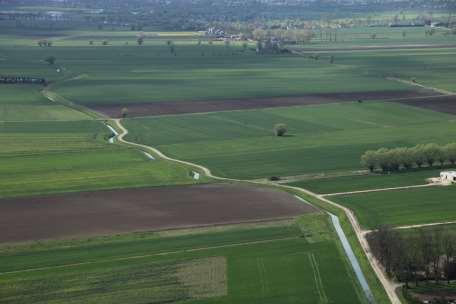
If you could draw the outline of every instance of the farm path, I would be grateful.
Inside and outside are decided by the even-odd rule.
[[[353,211],[350,209],[330,200],[325,197],[321,195],[312,194],[321,200],[325,202],[338,208],[343,210],[347,216],[355,232],[359,242],[370,264],[374,271],[384,288],[392,304],[402,304],[395,290],[402,285],[400,285],[388,279],[379,261],[373,255],[366,237],[365,231],[361,228],[357,219]],[[307,192],[307,190],[301,189]]]
[[[417,228],[428,227],[444,225],[452,224],[456,224],[456,221],[449,221],[445,222],[438,222],[423,224],[410,225],[402,226],[395,227],[395,229],[412,229]]]
[[[362,249],[368,260],[368,261],[382,285],[386,292],[391,304],[401,304],[401,301],[395,291],[400,285],[395,283],[388,279],[381,266],[371,252],[370,247],[366,238],[366,233],[361,228],[353,212],[347,208],[322,196],[305,189],[297,187],[259,181],[255,181],[241,180],[221,177],[213,175],[209,168],[189,162],[176,159],[167,156],[157,149],[150,146],[131,142],[124,139],[125,136],[128,135],[128,131],[122,124],[120,119],[113,119],[117,127],[121,131],[118,137],[118,141],[128,145],[133,146],[153,152],[158,156],[164,159],[197,168],[206,174],[207,176],[216,180],[224,181],[249,183],[259,185],[266,185],[276,187],[280,189],[287,189],[297,191],[316,198],[326,203],[336,207],[344,211],[350,222],[350,223],[354,230]]]
[[[418,228],[429,227],[440,226],[445,225],[456,224],[456,221],[448,221],[444,222],[438,222],[422,224],[409,225],[393,227],[392,229],[401,230],[413,229]],[[370,233],[376,231],[374,230],[363,230],[363,233],[366,235]]]
[[[374,192],[390,191],[397,190],[403,190],[416,188],[420,188],[436,186],[441,186],[441,184],[439,183],[431,183],[429,184],[416,185],[406,186],[397,187],[383,188],[379,188],[364,190],[354,191],[344,192],[321,194],[321,196],[326,197],[336,196],[345,195],[358,194]]]
[[[428,90],[434,91],[441,94],[446,95],[455,95],[456,93],[454,92],[438,88],[431,86],[429,86],[415,82],[399,78],[393,77],[386,77],[386,79],[402,83],[409,85],[419,87]]]
[[[98,112],[96,112],[83,106],[77,104],[69,100],[53,91],[52,91],[50,87],[49,87],[42,89],[41,93],[43,96],[52,102],[61,104],[62,105],[77,111],[81,112],[86,115],[91,119],[94,120],[106,120],[110,118],[105,115]]]

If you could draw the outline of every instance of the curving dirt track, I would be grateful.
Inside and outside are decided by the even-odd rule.
[[[279,107],[303,105],[312,105],[343,102],[352,102],[361,99],[366,101],[373,100],[384,100],[421,97],[433,94],[424,90],[400,90],[398,91],[377,91],[357,92],[337,93],[315,94],[304,95],[299,97],[279,97],[210,101],[179,101],[161,102],[117,104],[103,105],[92,104],[88,106],[93,110],[114,118],[120,118],[121,112],[124,107],[128,107],[128,117],[134,117],[164,115],[175,114],[200,113],[239,110],[257,109]]]
[[[144,231],[148,231],[214,225],[241,223],[245,222],[289,218],[302,214],[317,211],[312,206],[302,203],[294,197],[282,191],[272,189],[232,184],[213,184],[207,185],[130,189],[84,192],[27,198],[0,199],[0,243],[8,243],[47,239],[65,238]]]

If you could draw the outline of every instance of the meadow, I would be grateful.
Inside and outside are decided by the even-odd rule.
[[[107,139],[111,132],[99,121],[87,120],[85,121],[48,121],[4,122],[0,124],[0,165],[2,169],[0,176],[0,197],[31,195],[59,192],[135,187],[154,186],[176,184],[190,184],[195,182],[189,175],[189,169],[163,160],[152,161],[139,151],[108,143]]]
[[[423,83],[447,89],[453,89],[455,48],[444,48],[401,50],[378,50],[349,52],[335,51],[311,51],[320,45],[315,41],[303,47],[311,50],[301,56],[288,54],[276,55],[258,55],[255,51],[255,43],[249,42],[245,50],[241,42],[233,42],[226,46],[222,41],[208,42],[199,32],[173,33],[145,32],[145,44],[139,47],[136,42],[138,32],[121,31],[75,32],[58,31],[48,38],[54,45],[49,48],[39,48],[36,41],[43,38],[39,31],[28,33],[25,44],[15,38],[19,33],[6,31],[0,38],[0,59],[3,74],[24,74],[45,77],[51,81],[53,90],[70,100],[84,105],[129,104],[162,101],[183,101],[295,96],[319,93],[409,90],[413,87],[385,79],[385,75],[407,78],[414,78]],[[438,32],[430,41],[437,39],[442,43],[453,44],[455,35],[444,36]],[[369,33],[376,30],[371,28],[340,30],[354,37],[360,36],[357,31]],[[398,29],[381,28],[385,35],[396,41]],[[55,66],[49,65],[43,60],[50,56],[57,58]],[[418,40],[418,29],[404,29]],[[344,42],[324,43],[336,48],[345,46]],[[168,40],[172,42],[175,52],[171,54]],[[410,44],[414,42],[407,37],[401,39]],[[378,44],[385,45],[385,39],[380,39]],[[318,55],[320,59],[316,60],[308,57]],[[101,41],[108,41],[109,45],[103,46]]]
[[[327,37],[323,29],[321,36],[319,31],[316,31],[315,36],[312,40],[310,47],[331,49],[340,47],[375,46],[399,46],[428,45],[439,45],[452,44],[456,43],[456,36],[449,34],[449,30],[440,28],[434,29],[435,33],[432,35],[426,35],[427,27],[395,27],[379,26],[377,27],[358,26],[351,28],[344,28],[330,31],[332,34],[332,41],[329,41],[329,32]],[[338,40],[334,41],[335,32]],[[304,45],[300,47],[305,49],[308,45]]]
[[[60,121],[77,120],[86,120],[90,118],[87,115],[64,106],[63,105],[54,103],[45,98],[40,92],[42,88],[37,85],[27,86],[29,85],[0,85],[0,122],[23,121],[33,121],[48,120],[52,121],[56,120]]]
[[[308,173],[355,170],[360,169],[360,155],[367,150],[383,147],[412,146],[418,143],[439,142],[450,142],[455,128],[453,116],[394,103],[368,102],[364,103],[347,103],[241,111],[128,119],[124,123],[130,132],[126,139],[151,145],[171,156],[205,165],[219,175],[246,179],[275,176],[287,176]],[[277,123],[286,123],[289,131],[286,137],[276,137],[273,133],[273,126]]]
[[[389,90],[404,90],[409,88],[402,84],[385,80],[382,75],[367,74],[356,65],[330,64],[329,58],[316,61],[303,56],[286,55],[257,55],[254,50],[256,46],[251,42],[245,50],[240,42],[234,42],[227,46],[222,42],[210,43],[204,40],[199,44],[199,37],[186,34],[150,33],[143,46],[136,45],[136,33],[129,32],[84,33],[69,34],[52,38],[53,46],[49,48],[41,48],[36,45],[37,38],[30,36],[27,44],[13,47],[16,43],[15,38],[0,40],[0,55],[3,72],[7,74],[18,74],[40,75],[51,80],[53,89],[66,98],[85,105],[96,104],[123,104],[162,101],[174,101],[211,100],[279,96],[296,96],[309,93],[378,91]],[[42,60],[53,55],[56,59],[55,67],[49,65]],[[172,41],[176,54],[171,53],[166,41]],[[106,46],[101,45],[102,40],[108,40],[110,44]],[[89,41],[94,41],[94,45],[89,45]],[[61,72],[55,71],[57,66]]]
[[[436,177],[440,176],[441,169],[422,169],[422,170],[398,172],[393,174],[371,174],[351,175],[322,178],[315,178],[289,183],[289,185],[304,188],[312,191],[316,193],[325,194],[365,190],[407,186],[425,184],[427,178]]]
[[[456,206],[454,203],[456,194],[454,186],[443,187],[441,186],[433,186],[433,187],[366,193],[332,197],[331,199],[353,210],[355,213],[362,227],[368,229],[375,229],[382,225],[399,226],[431,223],[436,222],[455,221]]]
[[[355,303],[365,303],[345,258],[332,233],[326,215],[312,216],[312,218],[304,218],[295,223],[269,224],[229,227],[213,231],[173,232],[169,235],[147,233],[125,236],[101,238],[85,241],[54,242],[28,246],[4,247],[0,250],[1,266],[0,303],[23,303],[32,300],[36,303],[64,303],[70,299],[74,303],[137,303],[143,303],[147,299],[148,303],[176,302],[197,303],[316,303],[320,302]],[[344,297],[339,296],[343,290]]]

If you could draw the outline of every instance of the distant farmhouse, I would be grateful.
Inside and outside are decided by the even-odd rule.
[[[456,183],[456,171],[444,171],[440,173],[440,179],[442,184],[449,185],[455,183]]]

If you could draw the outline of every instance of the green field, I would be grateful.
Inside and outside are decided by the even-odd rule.
[[[83,108],[81,113],[71,102],[85,106],[173,101],[240,99],[326,93],[408,90],[417,88],[385,78],[393,76],[448,90],[456,90],[456,48],[397,50],[343,51],[331,49],[349,46],[427,44],[455,44],[456,35],[444,36],[440,29],[434,36],[424,38],[423,29],[361,28],[338,30],[338,43],[319,40],[318,33],[306,48],[325,48],[329,51],[308,51],[300,55],[256,55],[253,41],[244,49],[241,42],[209,42],[195,32],[147,32],[144,46],[136,45],[137,31],[41,31],[5,30],[0,33],[0,74],[45,77],[51,84],[45,87],[30,85],[0,85],[0,198],[66,192],[197,183],[189,175],[191,168],[159,159],[152,161],[141,152],[125,145],[109,144],[110,131]],[[188,303],[192,304],[231,303],[283,304],[296,303],[365,303],[358,285],[326,217],[313,214],[300,219],[298,223],[249,225],[195,230],[99,237],[88,240],[70,240],[7,246],[0,245],[0,303]],[[207,166],[216,175],[244,179],[323,173],[338,174],[360,169],[360,156],[365,150],[433,142],[444,144],[452,141],[456,125],[454,116],[386,102],[350,103],[125,119],[124,124],[129,131],[128,140],[153,146],[172,157]],[[333,197],[336,201],[354,210],[362,226],[370,230],[387,223],[393,226],[455,220],[454,187],[436,187]],[[324,193],[421,184],[425,178],[438,175],[438,169],[403,174],[351,176],[297,182],[293,185]],[[367,262],[348,221],[341,212],[339,216],[379,303],[386,300],[380,285]],[[286,123],[289,133],[283,138],[275,137],[272,130],[275,123]],[[52,40],[53,47],[39,48],[36,41],[44,38]],[[45,97],[46,93],[62,95],[54,103]],[[54,67],[43,60],[49,55],[57,57]],[[168,39],[175,45],[176,54],[170,54]],[[310,196],[309,201],[325,204]],[[321,56],[316,60],[308,57],[317,54]],[[197,182],[211,182],[207,177]]]
[[[52,83],[52,89],[69,100],[83,104],[124,104],[160,101],[174,101],[211,100],[281,96],[296,96],[315,93],[409,90],[414,88],[385,78],[385,76],[395,76],[450,90],[456,89],[452,80],[456,76],[454,59],[456,48],[415,49],[411,50],[335,51],[328,55],[325,51],[309,52],[303,55],[257,55],[254,50],[254,43],[249,43],[247,49],[243,49],[241,42],[232,42],[228,47],[218,40],[211,44],[195,32],[168,33],[147,32],[144,46],[136,45],[137,32],[107,31],[92,32],[78,31],[57,31],[48,38],[53,41],[53,48],[39,48],[36,43],[47,34],[41,31],[31,32],[17,39],[21,32],[9,30],[0,35],[0,61],[3,73],[47,77]],[[440,33],[424,39],[423,29],[357,28],[340,30],[340,37],[347,37],[335,43],[318,42],[318,38],[305,48],[322,47],[334,48],[361,45],[415,44],[419,42],[431,44],[456,44],[456,35],[444,36]],[[55,56],[57,65],[51,66],[43,61],[49,56]],[[177,55],[171,54],[166,41],[173,41]],[[380,32],[378,40],[366,39],[375,32]],[[321,56],[318,61],[307,57],[317,53]],[[110,41],[108,46],[100,45],[103,40]],[[403,30],[409,35],[402,38]],[[332,55],[335,63],[329,63]],[[89,45],[89,41],[93,41],[95,45]]]
[[[129,119],[124,122],[130,132],[127,138],[132,141],[148,144],[158,148],[170,156],[206,165],[219,175],[241,178],[255,178],[273,176],[287,176],[308,173],[360,169],[360,157],[366,150],[383,147],[412,146],[418,143],[439,142],[449,142],[456,127],[453,116],[392,103],[344,103],[335,104],[242,111]],[[289,130],[288,136],[278,138],[273,135],[272,128],[275,123],[286,123]]]
[[[289,183],[289,185],[304,188],[312,191],[316,193],[324,194],[345,192],[384,188],[398,187],[416,185],[425,184],[427,178],[438,177],[442,169],[425,170],[388,174],[372,174],[352,175],[335,177],[321,178],[315,178]]]
[[[305,45],[301,46],[303,49],[313,47],[327,48],[329,50],[332,48],[344,47],[367,46],[382,46],[419,45],[442,44],[452,44],[456,43],[456,36],[452,35],[444,35],[449,31],[445,29],[435,29],[436,33],[431,36],[424,34],[428,28],[422,27],[395,28],[387,27],[374,27],[358,26],[358,27],[338,29],[332,31],[333,39],[335,31],[337,34],[337,42],[331,41],[325,35],[325,30],[322,31],[322,36],[320,36],[320,31],[316,31],[315,35],[310,45]],[[372,35],[376,35],[374,40]],[[362,17],[366,17],[365,13]]]
[[[21,121],[38,121],[47,120],[51,121],[56,120],[60,121],[71,120],[85,120],[90,118],[87,115],[48,100],[40,93],[41,87],[37,86],[19,85],[0,85],[0,122]]]
[[[4,122],[0,124],[0,165],[2,169],[0,173],[0,197],[43,194],[54,192],[75,191],[181,184],[188,184],[196,182],[189,176],[189,169],[163,160],[150,161],[142,152],[107,143],[107,137],[111,133],[103,124],[97,121],[75,121],[71,122],[51,121],[44,122]]]
[[[136,235],[97,239],[85,242],[79,241],[7,248],[0,251],[0,257],[3,262],[0,267],[0,294],[2,303],[67,303],[71,299],[72,303],[149,303],[171,302],[176,303],[275,303],[365,303],[347,261],[335,239],[325,215],[312,215],[300,220],[298,224],[269,225],[229,228],[216,232],[199,232],[173,233],[167,236],[145,233]]]
[[[420,188],[405,190],[399,190],[358,194],[333,197],[331,199],[343,205],[352,209],[355,213],[362,227],[368,229],[375,229],[382,225],[387,225],[396,226],[422,224],[437,222],[453,221],[456,220],[456,206],[455,202],[456,194],[456,188],[452,186],[445,187],[437,186],[426,188]]]

